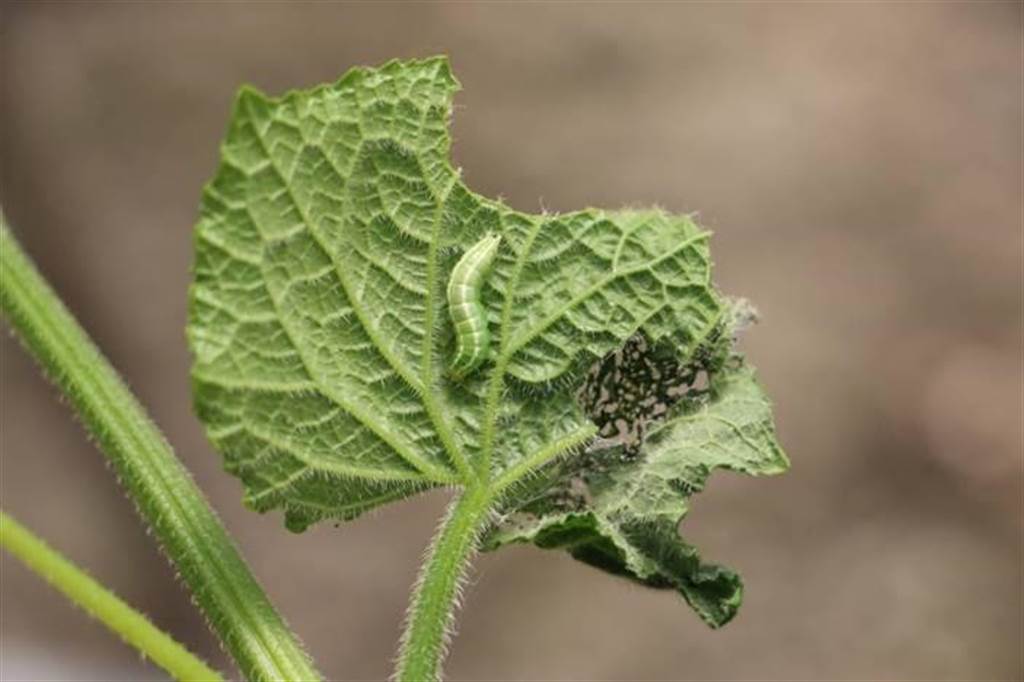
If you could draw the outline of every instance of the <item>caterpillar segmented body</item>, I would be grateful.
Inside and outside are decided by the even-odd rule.
[[[496,256],[501,239],[500,235],[487,235],[466,251],[452,270],[447,289],[449,313],[455,330],[456,352],[450,368],[451,376],[457,380],[463,378],[482,364],[488,358],[490,338],[486,314],[480,299],[482,284]]]

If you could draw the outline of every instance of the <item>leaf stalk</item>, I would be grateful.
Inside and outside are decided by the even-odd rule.
[[[0,211],[0,311],[53,382],[60,388],[100,447],[146,523],[150,525],[162,547],[180,573],[212,627],[247,678],[257,680],[315,681],[320,679],[296,639],[267,598],[208,503],[144,409],[30,261],[9,230]]]
[[[76,604],[162,668],[176,680],[195,682],[223,682],[223,677],[167,634],[153,625],[146,617],[99,583],[83,570],[61,555],[6,513],[0,511],[0,545]]]
[[[429,552],[416,585],[405,630],[402,637],[395,679],[401,682],[432,682],[441,678],[441,662],[445,654],[455,611],[458,605],[460,586],[471,558],[475,554],[480,536],[488,521],[494,498],[490,487],[485,483],[465,488],[450,505]]]

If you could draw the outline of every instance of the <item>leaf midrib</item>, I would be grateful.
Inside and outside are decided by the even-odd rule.
[[[449,416],[434,399],[430,390],[436,383],[432,360],[435,341],[434,319],[437,307],[437,262],[440,229],[445,202],[458,182],[457,173],[451,172],[452,180],[443,192],[439,192],[427,179],[418,154],[412,154],[436,205],[428,248],[428,281],[426,303],[427,317],[425,321],[420,383],[417,387],[413,374],[405,372],[401,362],[388,351],[367,318],[361,311],[343,274],[343,270],[332,252],[324,245],[284,177],[274,162],[261,135],[257,130],[262,148],[287,189],[293,204],[300,213],[308,231],[332,264],[362,326],[378,351],[420,399],[450,458],[467,483],[471,476],[471,469],[448,424]],[[348,183],[347,179],[327,153],[321,155],[335,176],[345,187]],[[375,138],[366,134],[360,119],[355,120],[361,141],[353,158],[358,158],[365,143]],[[299,124],[296,129],[304,144],[319,148],[321,144],[308,138]],[[418,126],[423,129],[429,108],[424,108]],[[450,477],[446,477],[439,483],[451,483]],[[358,102],[360,93],[355,88],[354,93]]]
[[[419,386],[403,365],[387,350],[352,290],[351,286],[335,256],[327,247],[314,229],[305,208],[294,194],[290,182],[277,164],[267,144],[257,118],[253,112],[250,100],[246,99],[246,113],[267,163],[277,176],[291,203],[298,213],[307,232],[324,255],[328,258],[352,308],[365,332],[377,350],[394,370],[419,397],[444,443],[447,429],[438,417],[436,406],[423,386]],[[299,356],[308,375],[325,395],[351,414],[361,423],[390,446],[404,459],[426,477],[437,483],[450,484],[456,480],[445,470],[419,456],[390,435],[389,430],[379,428],[374,421],[339,396],[321,381],[317,373],[313,371],[301,344],[283,317],[280,303],[268,287],[268,292],[282,327]],[[258,230],[258,223],[252,214],[250,205],[245,203],[246,212]],[[324,157],[338,177],[344,178],[325,153]],[[302,132],[297,126],[304,143],[311,144]],[[265,240],[264,234],[260,231],[261,239]]]
[[[447,196],[458,183],[458,176],[454,172],[451,184],[441,196],[422,174],[436,205],[428,246],[426,315],[419,376],[412,372],[387,348],[353,290],[353,286],[338,260],[319,235],[303,204],[297,198],[289,180],[271,153],[251,101],[247,99],[245,112],[268,165],[279,179],[290,203],[298,213],[304,228],[321,252],[327,257],[356,317],[375,349],[418,397],[459,475],[453,477],[451,471],[437,466],[406,447],[386,429],[380,428],[369,415],[365,415],[323,383],[313,370],[300,342],[282,315],[280,303],[272,292],[270,298],[282,328],[299,356],[307,374],[322,393],[355,418],[429,480],[443,484],[461,482],[467,487],[482,485],[488,486],[500,392],[509,361],[519,347],[510,349],[511,337],[503,332],[510,327],[514,293],[543,221],[535,219],[528,241],[517,260],[515,275],[504,305],[502,328],[502,350],[491,376],[484,412],[484,434],[478,465],[475,471],[456,442],[447,420],[451,417],[433,397],[430,391],[437,383],[433,358],[436,345],[436,320],[439,300],[438,265],[440,233]],[[521,464],[502,477],[500,487],[504,488],[512,482],[512,472],[523,476],[530,467],[525,464],[547,461],[593,436],[593,426],[584,425],[552,445],[522,457]],[[336,177],[344,182],[346,177],[325,152],[322,156]],[[304,144],[319,148],[318,144],[307,137],[301,125],[295,125],[296,129]],[[631,272],[618,272],[602,281],[602,285],[615,278],[627,275]],[[246,210],[254,225],[259,226],[247,203]],[[362,138],[360,148],[368,141],[358,121]],[[542,328],[530,331],[532,339]],[[420,164],[420,155],[413,153],[416,163]],[[265,244],[267,238],[258,230]],[[593,294],[589,289],[583,297]]]

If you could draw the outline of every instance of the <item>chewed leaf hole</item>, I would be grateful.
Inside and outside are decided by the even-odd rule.
[[[698,401],[706,394],[709,385],[708,370],[700,360],[684,362],[663,349],[655,347],[641,332],[627,340],[623,346],[594,363],[577,395],[584,412],[598,427],[598,437],[593,448],[621,447],[624,457],[638,457],[650,426],[665,418],[671,408],[683,400]]]

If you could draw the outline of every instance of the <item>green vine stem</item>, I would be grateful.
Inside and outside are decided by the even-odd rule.
[[[145,411],[20,248],[0,212],[0,310],[51,379],[59,386],[99,445],[143,517],[182,576],[215,631],[246,677],[252,680],[284,680],[302,682],[320,679],[298,642],[269,601],[205,499]]]
[[[166,671],[176,680],[191,681],[219,682],[223,680],[220,674],[211,668],[163,631],[157,628],[144,616],[97,582],[83,570],[49,547],[46,543],[4,512],[0,511],[0,545],[92,616],[99,620],[124,640]]]
[[[440,679],[440,666],[458,599],[460,581],[477,546],[478,538],[489,517],[493,499],[488,483],[482,483],[464,490],[451,504],[433,544],[418,580],[410,607],[407,625],[401,641],[396,678],[401,682],[431,682]]]

